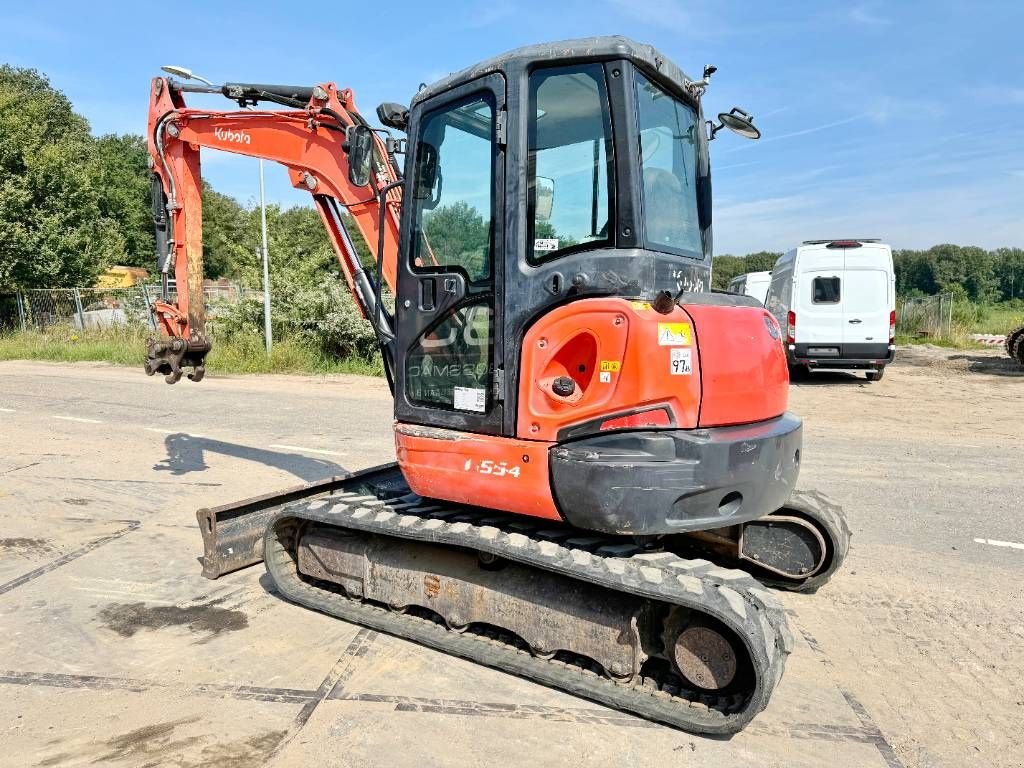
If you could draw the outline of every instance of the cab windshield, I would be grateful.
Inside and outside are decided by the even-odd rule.
[[[695,109],[672,96],[638,72],[636,76],[637,109],[643,197],[643,225],[647,247],[698,258],[704,254],[698,208],[697,183],[698,147],[700,127]]]

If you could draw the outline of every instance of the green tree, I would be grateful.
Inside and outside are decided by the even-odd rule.
[[[713,258],[712,281],[712,289],[726,290],[733,277],[751,272],[764,271],[771,271],[778,258],[782,256],[782,252],[760,251],[740,257],[729,255],[718,256]]]
[[[95,147],[86,120],[73,112],[70,102],[37,71],[0,65],[0,289],[81,285],[91,284],[99,273],[125,249],[126,243],[116,220],[103,215],[99,201],[100,194],[95,176]]]
[[[1024,298],[1024,249],[1018,248],[1000,248],[993,251],[994,273],[1001,299],[1010,300]]]
[[[934,264],[935,282],[941,292],[962,292],[973,301],[984,302],[994,298],[997,282],[993,269],[993,260],[989,252],[977,247],[944,244],[931,247],[927,253]]]
[[[117,258],[117,263],[153,269],[154,261],[154,236],[150,195],[148,156],[145,141],[141,136],[109,134],[94,140],[93,176],[100,216],[116,224],[124,242],[124,253]]]
[[[443,265],[459,265],[465,268],[471,280],[481,279],[489,273],[489,248],[490,232],[488,224],[476,209],[464,201],[458,201],[450,205],[440,207],[424,215],[424,227],[426,239],[439,263]]]
[[[259,284],[260,267],[257,252],[260,242],[259,219],[230,196],[219,193],[204,181],[202,190],[203,212],[203,242],[204,276],[211,278],[226,277],[245,280],[255,285]]]

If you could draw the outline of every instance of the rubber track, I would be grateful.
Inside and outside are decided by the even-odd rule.
[[[1020,326],[1009,333],[1006,338],[1006,350],[1009,356],[1017,361],[1020,365],[1024,366],[1024,326]]]
[[[301,605],[416,642],[690,732],[721,735],[738,732],[766,706],[783,673],[793,643],[781,602],[748,574],[698,559],[685,559],[666,552],[644,552],[631,544],[547,522],[425,501],[412,494],[389,500],[344,493],[290,503],[269,523],[265,540],[265,560],[268,572],[283,596]],[[537,658],[521,647],[470,632],[456,633],[432,620],[343,596],[340,588],[306,579],[297,572],[295,549],[302,521],[312,521],[370,533],[474,549],[634,595],[699,610],[717,618],[731,628],[746,644],[757,682],[746,701],[720,699],[640,676],[630,683],[617,682],[593,670],[560,660]]]
[[[833,544],[833,550],[830,554],[830,560],[823,570],[803,581],[789,581],[756,574],[758,580],[777,588],[800,593],[813,593],[830,580],[832,576],[842,565],[848,553],[852,535],[842,508],[823,493],[816,491],[807,491],[795,490],[786,504],[777,514],[789,514],[793,511],[800,513],[812,519],[825,530],[825,538]]]

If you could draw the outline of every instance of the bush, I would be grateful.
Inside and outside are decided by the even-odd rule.
[[[369,323],[362,319],[342,277],[335,275],[323,275],[318,281],[307,284],[281,276],[272,283],[271,309],[272,327],[275,339],[297,341],[327,356],[339,359],[358,358],[369,360],[377,355],[376,339]],[[263,337],[263,305],[260,299],[247,299],[218,313],[211,324],[213,336],[228,339],[243,337]]]

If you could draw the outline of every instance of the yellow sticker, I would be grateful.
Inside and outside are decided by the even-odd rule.
[[[658,344],[662,346],[690,346],[692,342],[691,324],[683,322],[684,323],[658,323]]]
[[[621,362],[619,361],[602,360],[600,364],[600,371],[605,372],[619,372],[621,368]]]
[[[651,306],[649,302],[637,301],[632,301],[631,305],[633,309],[639,311],[650,310]]]

